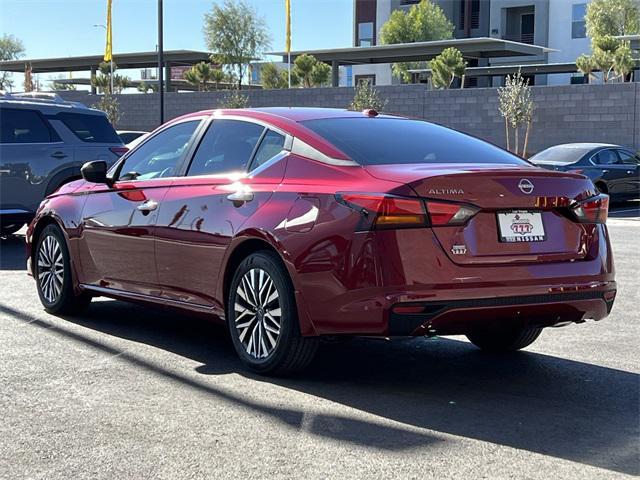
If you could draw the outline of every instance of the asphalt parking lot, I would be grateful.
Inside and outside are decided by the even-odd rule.
[[[613,212],[609,224],[616,262],[619,293],[612,315],[604,321],[547,330],[526,352],[506,357],[482,354],[461,338],[388,341],[364,339],[324,347],[308,371],[291,379],[260,378],[243,371],[224,330],[206,322],[109,300],[96,301],[82,318],[57,318],[42,311],[33,282],[25,273],[21,235],[0,242],[0,477],[9,479],[228,478],[620,478],[640,474],[639,438],[640,400],[639,323],[640,222],[637,206],[628,206]]]

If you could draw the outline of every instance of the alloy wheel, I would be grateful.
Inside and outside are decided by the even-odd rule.
[[[58,241],[53,235],[49,235],[41,242],[37,260],[37,272],[38,280],[42,294],[46,301],[50,303],[56,302],[60,297],[62,290],[64,278],[64,264],[62,250]]]
[[[264,270],[260,268],[253,268],[244,274],[237,286],[234,308],[235,312],[235,327],[240,341],[249,356],[259,359],[263,359],[267,357],[273,352],[277,345],[281,330],[281,311],[280,296],[276,286],[270,275]]]

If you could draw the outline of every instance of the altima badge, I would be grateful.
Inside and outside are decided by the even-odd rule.
[[[451,250],[454,255],[465,255],[467,251],[466,245],[453,245]]]
[[[521,179],[518,184],[518,188],[525,194],[527,194],[527,195],[532,193],[534,189],[534,185],[533,184],[530,180],[526,179]]]

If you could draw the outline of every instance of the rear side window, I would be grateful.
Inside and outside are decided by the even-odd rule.
[[[262,140],[254,158],[251,167],[252,170],[260,166],[281,152],[283,149],[285,141],[285,137],[282,135],[273,131],[269,130],[265,135]]]
[[[436,163],[528,164],[525,161],[495,146],[483,141],[447,128],[421,121],[389,118],[336,118],[304,121],[302,124],[326,139],[360,165],[399,164]]]
[[[64,123],[78,138],[84,142],[97,143],[109,143],[122,144],[121,140],[105,115],[99,115],[63,112],[55,116]]]
[[[593,158],[594,162],[599,165],[610,165],[618,163],[619,159],[617,155],[614,151],[610,149],[605,149],[607,150],[602,150],[596,154]]]
[[[48,143],[54,141],[51,130],[45,119],[40,115],[38,111],[32,110],[14,109],[4,108],[0,110],[0,132],[1,143]]]
[[[241,171],[246,171],[254,149],[264,130],[262,126],[252,123],[236,120],[226,120],[222,119],[213,121],[201,142],[194,156],[188,171],[189,176],[216,174]]]
[[[629,152],[622,150],[618,150],[618,154],[622,163],[628,165],[636,165],[640,164],[640,158],[630,152]]]

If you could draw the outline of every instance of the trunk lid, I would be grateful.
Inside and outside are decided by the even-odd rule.
[[[443,249],[452,261],[458,264],[498,264],[532,262],[572,261],[584,258],[589,250],[595,233],[593,225],[580,224],[567,217],[566,210],[570,203],[596,195],[590,180],[583,176],[571,173],[550,171],[533,166],[516,166],[447,164],[431,165],[378,165],[365,167],[370,174],[378,178],[400,182],[411,186],[419,196],[427,200],[469,204],[479,208],[479,212],[463,226],[441,226],[433,227],[434,234]],[[544,235],[537,235],[541,223]],[[529,229],[525,234],[514,229]]]

